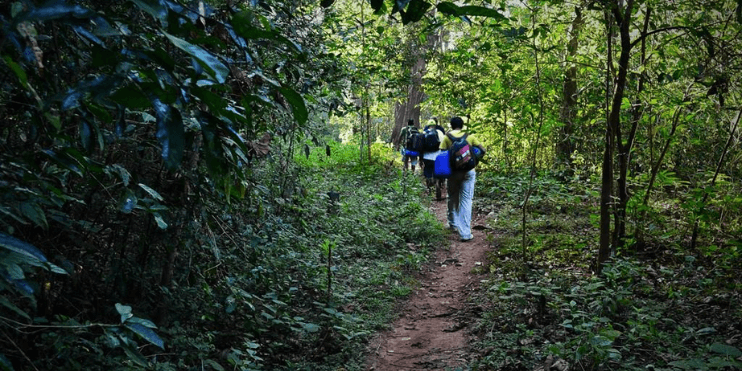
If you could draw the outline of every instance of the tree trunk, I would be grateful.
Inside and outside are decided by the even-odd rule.
[[[574,132],[574,121],[576,117],[577,89],[577,67],[573,61],[577,54],[578,40],[584,22],[582,16],[582,12],[580,7],[575,7],[575,17],[572,23],[571,35],[567,48],[567,55],[568,61],[564,79],[563,90],[563,99],[560,116],[563,125],[556,148],[556,156],[558,164],[566,164],[570,169],[572,164],[571,156],[575,149]]]
[[[627,183],[628,171],[629,165],[631,161],[631,149],[633,146],[639,122],[643,114],[643,109],[641,103],[637,98],[632,106],[632,113],[631,126],[628,137],[625,142],[622,137],[620,123],[618,125],[616,129],[616,145],[618,150],[619,172],[619,176],[617,180],[618,203],[615,210],[613,248],[618,248],[623,246],[626,236],[626,210],[630,197]],[[646,12],[641,39],[641,65],[644,65],[646,61],[646,37],[648,30],[650,17],[652,9],[648,8]],[[644,87],[646,74],[642,73],[639,77],[637,92],[637,96],[643,91]]]
[[[411,66],[410,75],[410,82],[407,87],[407,96],[405,101],[395,103],[395,123],[392,141],[394,144],[395,148],[399,148],[401,142],[399,137],[401,130],[407,123],[408,119],[413,119],[420,129],[420,112],[421,114],[420,103],[424,100],[425,95],[422,89],[422,79],[426,72],[426,62],[425,58],[426,50],[435,47],[435,38],[429,37],[424,49],[416,45],[417,37],[411,37],[409,43],[408,49],[412,52],[415,63]],[[409,32],[414,33],[418,31],[413,30]]]
[[[600,213],[600,243],[598,255],[597,268],[599,272],[604,263],[608,260],[614,251],[615,246],[611,246],[610,215],[610,210],[612,202],[613,176],[613,159],[614,141],[620,125],[620,113],[627,76],[631,50],[630,31],[630,23],[634,0],[628,0],[623,13],[618,2],[612,4],[612,11],[619,27],[619,32],[621,47],[618,63],[618,74],[614,84],[615,88],[608,117],[606,128],[605,148],[603,158],[602,173],[602,183]],[[612,40],[609,36],[609,45]]]

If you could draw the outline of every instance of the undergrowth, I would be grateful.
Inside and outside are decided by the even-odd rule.
[[[444,229],[420,202],[423,188],[419,181],[405,180],[392,159],[391,149],[375,145],[373,163],[361,162],[357,146],[332,143],[329,149],[321,148],[286,159],[280,151],[260,163],[253,163],[240,192],[223,193],[210,183],[200,183],[189,201],[199,211],[188,217],[172,235],[135,233],[145,239],[140,251],[134,247],[106,260],[103,254],[93,255],[107,242],[106,235],[92,235],[87,264],[70,274],[70,278],[27,273],[29,283],[44,282],[65,305],[55,309],[61,314],[45,317],[19,297],[16,313],[3,314],[0,319],[3,329],[15,335],[13,342],[3,341],[5,356],[26,366],[14,369],[73,370],[87,369],[138,370],[362,370],[369,335],[393,323],[395,304],[416,286],[415,277],[430,253],[444,241]],[[140,267],[151,266],[158,255],[146,255],[147,248],[162,239],[172,251],[172,285],[159,287],[159,271]],[[99,319],[85,312],[94,305],[114,308],[119,312],[108,311]],[[1,354],[0,369],[10,364]],[[85,294],[74,288],[85,281]],[[148,328],[128,326],[136,320]],[[105,324],[111,319],[124,325]]]
[[[473,347],[478,356],[469,366],[474,370],[533,370],[543,366],[547,369],[606,370],[729,370],[742,368],[742,324],[740,266],[734,239],[720,239],[712,233],[720,226],[709,223],[705,232],[706,239],[726,249],[704,247],[696,251],[689,251],[683,236],[689,232],[684,228],[653,231],[649,248],[639,249],[634,246],[618,251],[611,263],[603,268],[601,276],[590,270],[597,251],[597,206],[590,183],[562,183],[549,174],[539,174],[527,217],[527,258],[522,257],[521,202],[527,180],[526,174],[499,176],[489,174],[481,177],[477,195],[479,208],[488,213],[492,247],[481,292],[474,300],[483,313],[473,326],[474,342]],[[658,210],[653,216],[657,225],[686,225],[679,210]],[[736,218],[737,211],[732,210],[729,218]],[[727,223],[724,228],[740,228]]]

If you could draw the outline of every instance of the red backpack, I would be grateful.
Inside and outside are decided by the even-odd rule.
[[[468,133],[459,138],[454,137],[451,133],[446,134],[452,142],[452,145],[448,148],[451,165],[451,169],[454,171],[467,171],[475,168],[478,162],[474,152],[474,148],[467,140]]]

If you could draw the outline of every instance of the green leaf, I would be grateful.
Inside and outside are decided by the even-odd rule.
[[[121,323],[122,323],[126,322],[129,318],[133,317],[132,310],[131,306],[124,305],[116,302],[115,307],[117,311],[121,316]]]
[[[176,46],[198,60],[199,62],[220,85],[225,82],[230,72],[229,68],[215,57],[215,56],[199,46],[194,45],[184,40],[164,32],[164,35]]]
[[[144,110],[151,107],[151,103],[144,93],[135,85],[128,85],[112,93],[109,98],[114,102],[122,105],[130,110],[135,111]]]
[[[150,328],[143,325],[139,323],[130,323],[126,322],[125,327],[129,329],[149,342],[154,345],[164,350],[164,343],[162,339]]]
[[[128,186],[131,178],[131,175],[127,169],[122,166],[118,164],[114,164],[106,167],[108,169],[119,176],[119,177],[122,181],[124,186]]]
[[[605,330],[600,331],[600,332],[601,335],[613,341],[621,335],[621,332],[616,330],[612,330],[607,329]]]
[[[204,360],[204,365],[207,365],[217,371],[225,371],[224,367],[223,367],[215,361],[210,359],[206,359],[208,360]]]
[[[156,135],[162,146],[162,156],[166,164],[170,169],[174,169],[178,167],[182,160],[185,147],[185,131],[180,112],[176,109],[164,103],[155,97],[152,101],[155,108],[155,114],[157,119],[158,129]]]
[[[19,315],[31,321],[31,317],[25,312],[16,306],[8,300],[4,296],[0,296],[0,305],[4,306]]]
[[[156,191],[150,187],[142,183],[139,183],[138,186],[144,190],[151,196],[155,199],[159,201],[164,201],[164,198]]]
[[[43,155],[44,154],[53,160],[59,165],[66,169],[71,171],[82,178],[83,174],[79,167],[70,159],[68,155],[64,153],[60,155],[50,150],[42,150]]]
[[[256,39],[273,39],[277,33],[271,30],[263,30],[252,25],[252,22],[255,18],[254,14],[249,11],[243,11],[233,15],[232,19],[232,23],[235,33],[244,38],[249,40]]]
[[[715,333],[716,331],[714,327],[706,327],[696,331],[696,335],[699,336],[709,335]]]
[[[46,257],[35,247],[27,243],[10,236],[0,232],[0,246],[14,252],[37,260],[41,262],[47,262]]]
[[[320,330],[320,326],[316,324],[312,323],[302,323],[302,328],[306,331],[312,333],[318,332]]]
[[[599,335],[593,337],[590,342],[593,345],[601,347],[605,347],[610,345],[614,342],[613,341],[604,336]]]
[[[0,370],[3,371],[14,371],[14,369],[12,365],[9,361],[4,355],[5,354],[0,354]]]
[[[737,348],[725,344],[715,343],[710,346],[710,350],[713,352],[729,356],[736,358],[738,357],[742,357],[742,352]]]
[[[28,78],[26,73],[24,69],[20,65],[16,63],[8,56],[2,56],[5,62],[15,74],[18,78],[24,88],[28,88]]]
[[[280,91],[287,101],[291,104],[294,117],[298,122],[300,124],[305,124],[308,118],[308,112],[304,101],[301,95],[292,89],[284,87],[280,89]]]
[[[5,263],[4,262],[3,267],[10,278],[10,279],[15,280],[23,280],[25,277],[24,273],[22,269],[19,265],[15,264],[9,264]]]
[[[79,5],[68,5],[61,1],[49,1],[48,5],[36,8],[20,16],[18,19],[25,21],[44,21],[65,18],[76,18],[80,19],[94,17],[96,13]]]
[[[168,225],[164,220],[162,216],[158,213],[156,212],[154,213],[153,214],[154,218],[159,228],[165,230],[163,229],[167,229]]]
[[[371,6],[375,12],[379,12],[382,8],[384,4],[384,0],[370,0],[370,2]]]
[[[85,120],[81,120],[79,124],[79,129],[80,141],[84,150],[87,152],[90,152],[92,148],[92,131],[89,123]]]
[[[680,368],[684,370],[700,370],[707,369],[706,364],[702,359],[692,359],[688,360],[683,360],[670,362],[669,365]]]
[[[143,10],[159,20],[164,23],[166,23],[167,15],[167,8],[162,1],[156,0],[130,0],[133,2],[139,7]]]
[[[127,320],[127,323],[137,323],[149,328],[152,328],[156,329],[157,327],[153,322],[149,320],[136,317],[132,317]]]
[[[407,7],[407,9],[405,12],[401,12],[403,21],[403,23],[416,22],[420,21],[431,6],[432,5],[423,0],[412,0]]]
[[[20,207],[21,214],[38,226],[44,229],[48,229],[48,224],[45,213],[37,203],[23,202]]]
[[[129,358],[132,361],[139,366],[146,369],[149,365],[148,361],[144,357],[137,349],[129,345],[127,345],[122,347]]]
[[[49,270],[54,273],[61,274],[70,274],[66,270],[54,264],[47,262],[42,264],[42,267],[47,268],[45,269]]]
[[[507,18],[495,9],[478,6],[471,6],[469,5],[460,7],[451,2],[444,2],[437,5],[437,9],[442,13],[457,16],[479,16],[491,18],[498,20],[506,20]]]

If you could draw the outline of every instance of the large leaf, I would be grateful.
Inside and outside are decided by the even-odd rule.
[[[401,10],[402,19],[404,24],[412,22],[417,22],[421,20],[427,11],[431,6],[427,1],[421,0],[413,0],[410,1],[406,11],[402,12]]]
[[[226,165],[224,155],[224,151],[218,131],[219,125],[219,120],[213,116],[206,112],[201,112],[199,116],[199,120],[204,143],[201,150],[207,169],[212,177],[217,178],[226,172]]]
[[[153,98],[152,102],[155,109],[155,114],[158,126],[157,137],[162,147],[162,156],[166,164],[169,168],[174,169],[178,167],[182,160],[185,147],[185,131],[181,115],[179,111],[169,105],[165,104],[157,98]]]
[[[9,309],[19,315],[31,321],[31,317],[25,312],[19,308],[18,307],[3,296],[0,296],[0,305],[1,305]]]
[[[244,11],[233,15],[232,24],[234,32],[241,37],[248,40],[263,39],[278,41],[278,42],[286,44],[297,52],[301,52],[301,48],[299,44],[288,38],[282,35],[276,30],[271,28],[270,23],[266,20],[260,20],[264,27],[265,28],[258,28],[252,24],[257,18],[253,12],[248,11]]]
[[[370,3],[375,12],[377,12],[377,13],[381,11],[383,6],[384,6],[384,0],[370,0]]]
[[[43,253],[35,247],[14,237],[7,235],[3,233],[0,233],[0,246],[5,248],[16,253],[24,255],[38,260],[43,263],[48,261],[47,260]]]
[[[8,56],[4,56],[3,59],[10,68],[15,74],[21,83],[25,88],[29,88],[27,75],[24,69],[20,65],[15,62]]]
[[[126,322],[125,327],[129,329],[143,338],[152,344],[164,350],[164,343],[162,339],[150,328],[143,325],[139,323],[134,323]]]
[[[287,101],[291,104],[294,117],[298,123],[303,125],[307,121],[308,117],[308,112],[304,101],[301,95],[292,89],[284,87],[280,89],[280,91]]]
[[[190,43],[184,40],[164,32],[164,35],[177,47],[198,60],[204,69],[219,83],[225,83],[230,71],[228,67],[220,61],[213,55],[199,46]]]
[[[506,20],[507,18],[495,9],[478,6],[473,6],[469,5],[465,6],[458,6],[451,2],[444,2],[437,5],[437,9],[442,13],[457,16],[480,16],[492,18],[499,20]]]
[[[37,203],[33,202],[24,202],[20,204],[20,210],[21,214],[38,226],[44,229],[48,229],[48,222],[44,211]]]
[[[78,165],[74,161],[70,159],[68,155],[64,153],[58,154],[51,150],[41,150],[41,152],[50,158],[54,161],[59,165],[66,169],[71,171],[82,178],[83,173]]]
[[[163,0],[130,0],[134,3],[141,9],[158,19],[165,25],[167,21],[168,10],[165,5]]]
[[[738,357],[742,357],[742,352],[737,348],[725,344],[715,343],[710,346],[710,350],[713,352],[737,358]]]
[[[150,103],[146,95],[135,85],[128,85],[114,92],[110,97],[111,101],[118,103],[132,111],[136,111],[143,110],[150,107]]]
[[[117,303],[116,302],[115,307],[118,313],[120,314],[121,318],[121,323],[122,323],[126,322],[129,318],[133,317],[132,311],[132,307],[127,305],[119,304],[121,303]]]
[[[168,225],[165,221],[161,214],[157,212],[155,212],[154,211],[153,216],[159,228],[164,230],[167,229]]]
[[[89,18],[97,15],[95,12],[79,5],[70,5],[61,0],[49,1],[45,6],[33,9],[19,17],[19,20],[26,21],[44,21],[65,18],[78,18],[76,19]]]
[[[152,188],[142,183],[139,183],[138,186],[144,190],[151,196],[155,199],[159,201],[164,201],[164,198],[156,191]]]
[[[85,120],[80,120],[79,127],[80,140],[84,150],[89,153],[92,149],[92,145],[93,141],[92,136],[92,131],[90,123]]]

